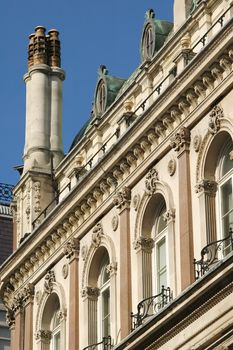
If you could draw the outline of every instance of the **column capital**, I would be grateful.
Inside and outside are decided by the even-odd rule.
[[[131,189],[128,187],[124,186],[121,191],[118,191],[114,197],[113,202],[113,203],[120,212],[127,208],[129,208],[131,197]]]
[[[206,193],[210,195],[214,195],[216,194],[218,185],[216,181],[206,179],[202,179],[195,187],[196,191],[196,193]]]
[[[69,240],[64,248],[64,253],[66,256],[66,258],[70,260],[70,261],[74,259],[72,258],[77,258],[79,257],[80,249],[80,242],[78,238],[71,238],[73,239]]]
[[[190,131],[189,129],[185,127],[181,127],[179,131],[174,135],[171,137],[170,144],[173,149],[178,153],[178,157],[179,156],[185,151],[188,151],[189,149],[191,137],[190,139]]]
[[[47,343],[51,343],[50,342],[52,336],[52,332],[49,330],[38,330],[35,335],[35,339],[38,341],[42,341]]]
[[[152,238],[144,237],[141,236],[135,240],[133,244],[135,250],[139,251],[143,251],[148,253],[152,253],[152,249],[154,248],[154,243],[155,243],[153,239]]]
[[[87,286],[84,288],[83,289],[81,293],[82,293],[82,297],[85,297],[93,299],[97,299],[99,297],[100,291],[99,289],[100,288]]]
[[[8,309],[6,313],[6,322],[9,327],[9,328],[13,328],[15,325],[15,313],[12,309]]]

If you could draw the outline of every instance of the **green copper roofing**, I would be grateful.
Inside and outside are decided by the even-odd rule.
[[[154,45],[153,50],[153,55],[160,50],[160,49],[164,44],[168,36],[171,32],[173,28],[173,23],[171,22],[160,20],[155,18],[155,13],[153,9],[151,9],[146,12],[145,16],[145,20],[142,33],[140,51],[142,61],[143,61],[148,58],[145,49],[145,37],[147,30],[149,27],[152,29],[153,41]]]

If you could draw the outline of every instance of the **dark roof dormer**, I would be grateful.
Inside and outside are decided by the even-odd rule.
[[[115,77],[108,75],[108,71],[106,67],[107,66],[101,65],[99,69],[98,70],[99,79],[98,79],[95,91],[94,100],[94,105],[93,109],[94,117],[101,117],[108,107],[113,103],[116,98],[118,94],[118,93],[125,82],[126,80],[124,79]]]
[[[140,49],[141,55],[141,60],[144,61],[152,59],[156,52],[158,52],[163,45],[169,34],[173,28],[173,23],[167,21],[163,21],[155,19],[155,14],[153,9],[151,9],[146,12],[145,17],[145,22],[143,27],[143,31],[141,41],[141,45]]]

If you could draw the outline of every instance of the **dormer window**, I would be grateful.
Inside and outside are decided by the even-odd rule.
[[[103,80],[101,80],[98,86],[96,98],[96,107],[98,115],[102,115],[105,110],[106,104],[106,87]]]
[[[145,59],[148,58],[152,58],[154,53],[154,47],[155,43],[154,39],[153,30],[151,26],[149,25],[146,29],[144,35],[144,40],[143,44],[144,48]]]

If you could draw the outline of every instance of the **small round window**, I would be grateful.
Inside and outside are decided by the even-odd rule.
[[[99,84],[97,91],[96,100],[96,106],[97,114],[100,115],[105,111],[106,103],[106,87],[104,81],[101,81]]]
[[[155,42],[153,33],[153,29],[151,25],[150,25],[145,29],[143,41],[143,45],[144,59],[152,58],[154,53]]]

